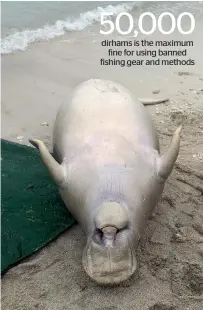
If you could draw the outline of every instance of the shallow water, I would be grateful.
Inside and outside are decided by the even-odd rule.
[[[135,22],[139,13],[148,11],[153,13],[155,16],[167,11],[177,15],[178,12],[190,12],[194,15],[196,19],[202,18],[203,14],[203,2],[199,1],[193,2],[141,2],[143,1],[125,2],[89,2],[87,1],[83,2],[75,1],[63,2],[59,1],[51,2],[32,2],[28,1],[22,2],[2,2],[1,5],[1,32],[2,37],[1,44],[1,54],[7,54],[21,50],[26,50],[30,44],[37,41],[48,40],[61,36],[67,33],[78,31],[94,31],[94,26],[100,22],[101,12],[113,12],[116,14],[127,11],[131,13]],[[125,29],[127,21],[125,17],[121,21]],[[171,22],[166,18],[164,23],[167,25]],[[98,27],[95,27],[95,34],[98,34]],[[187,19],[184,24],[188,24]],[[148,27],[146,24],[146,31]]]

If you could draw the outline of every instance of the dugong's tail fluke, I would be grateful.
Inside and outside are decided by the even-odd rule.
[[[137,99],[141,102],[142,102],[143,105],[154,105],[164,103],[170,100],[168,99],[170,98],[155,99],[139,98],[141,99]]]
[[[64,175],[62,167],[51,155],[43,142],[43,141],[36,139],[29,139],[29,142],[39,150],[42,161],[49,171],[54,181],[58,184],[62,183],[64,180]]]
[[[164,155],[160,157],[160,159],[158,171],[159,176],[160,176],[165,179],[168,177],[172,170],[179,153],[180,143],[180,136],[182,128],[182,125],[180,125],[176,130],[174,133],[170,144]]]

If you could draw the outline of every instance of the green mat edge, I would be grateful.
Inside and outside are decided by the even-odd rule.
[[[43,245],[37,248],[31,253],[27,255],[26,255],[15,262],[10,264],[10,265],[5,268],[1,270],[1,274],[2,276],[9,270],[13,267],[17,266],[20,263],[26,259],[37,253],[39,250],[43,250],[42,249],[53,241],[57,239],[60,235],[69,229],[75,224],[76,224],[76,220],[74,218],[73,221],[66,229],[64,229],[60,232],[53,238],[49,238],[51,239],[49,240]]]
[[[60,235],[66,231],[75,224],[78,222],[74,219],[76,218],[72,218],[72,220],[70,224],[65,228],[61,229],[55,237],[51,238],[45,243],[34,250],[33,251],[33,252],[27,255],[25,255],[19,259],[15,261],[16,262],[10,264],[6,267],[3,269],[1,269],[1,274],[2,276],[11,268],[17,265],[25,259],[31,256],[37,252],[41,249],[42,249],[46,246],[51,242],[57,239]],[[25,149],[29,148],[29,147],[30,146],[20,144],[15,142],[4,139],[1,138],[1,143],[2,145],[2,141],[7,143],[7,142],[9,143]],[[37,153],[38,152],[35,148],[31,147],[30,148],[32,151]],[[0,265],[1,263],[1,256],[0,258]],[[1,239],[0,241],[0,246],[1,244]]]

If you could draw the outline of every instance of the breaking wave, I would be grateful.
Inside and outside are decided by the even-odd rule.
[[[112,12],[116,14],[123,12],[131,11],[135,7],[136,3],[123,3],[118,5],[112,6],[114,5],[109,5],[105,7],[97,7],[96,9],[82,13],[80,14],[78,18],[73,19],[69,18],[65,20],[58,20],[52,25],[46,25],[42,28],[37,29],[33,30],[29,30],[29,29],[14,33],[6,37],[1,40],[1,54],[9,54],[18,51],[25,51],[30,44],[39,41],[49,40],[63,35],[68,31],[80,31],[91,25],[100,21],[100,16],[101,12]]]

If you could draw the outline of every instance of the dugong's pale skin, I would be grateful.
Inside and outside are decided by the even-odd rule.
[[[132,276],[137,269],[136,252],[139,241],[148,219],[157,203],[163,190],[165,182],[172,170],[179,151],[181,126],[176,130],[165,154],[159,155],[159,143],[156,131],[149,114],[141,102],[130,92],[120,84],[105,80],[93,79],[80,84],[70,95],[66,102],[60,109],[56,118],[53,135],[53,141],[54,159],[42,141],[35,139],[30,139],[31,143],[38,148],[42,160],[58,186],[60,194],[66,206],[79,223],[87,236],[87,241],[82,260],[84,269],[93,280],[100,284],[118,284]]]

